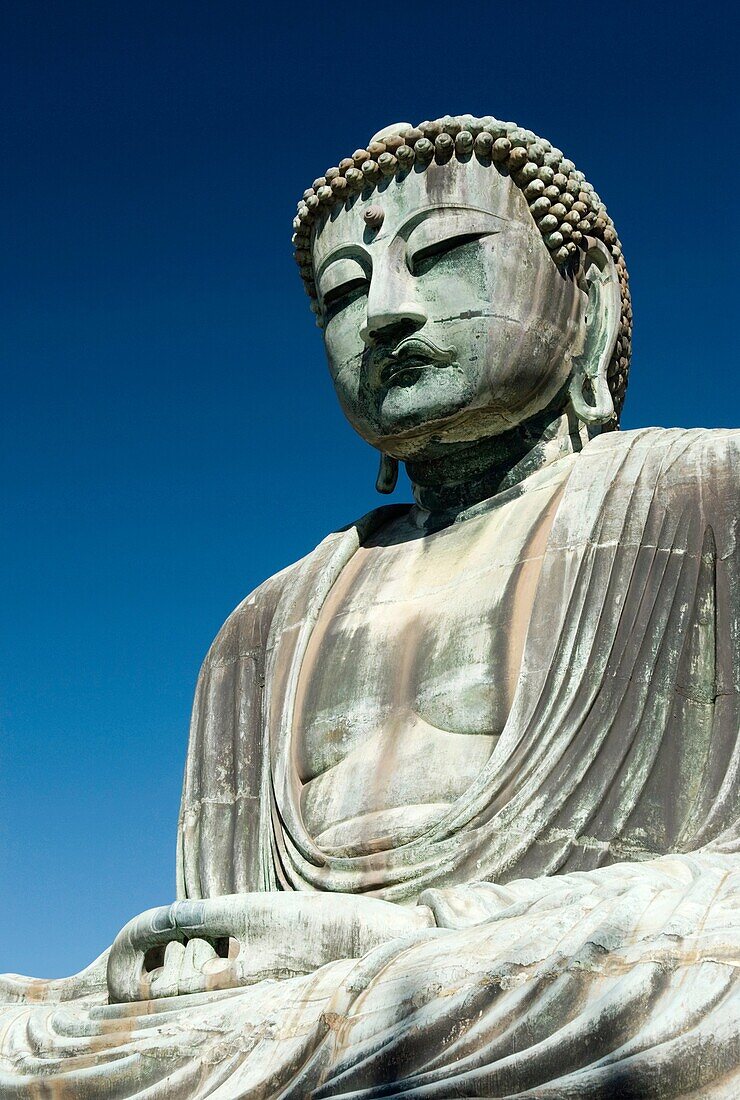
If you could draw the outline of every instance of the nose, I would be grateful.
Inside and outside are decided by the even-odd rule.
[[[396,342],[423,327],[428,319],[422,304],[417,299],[411,275],[400,257],[387,257],[387,263],[374,263],[368,294],[365,323],[360,327],[360,337],[369,348],[380,342]]]

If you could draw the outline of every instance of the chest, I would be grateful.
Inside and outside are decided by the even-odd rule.
[[[334,586],[321,611],[303,663],[296,707],[298,769],[304,783],[338,765],[364,745],[389,741],[402,752],[403,738],[419,728],[457,735],[485,735],[487,740],[502,732],[517,685],[523,646],[557,487],[513,501],[499,509],[432,534],[424,534],[402,519],[359,549]]]

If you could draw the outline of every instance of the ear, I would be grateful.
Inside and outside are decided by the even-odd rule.
[[[398,460],[391,456],[381,452],[379,468],[376,484],[376,490],[380,493],[385,494],[389,494],[393,492],[397,483],[399,467]]]
[[[606,245],[596,238],[588,237],[577,284],[588,294],[583,344],[580,354],[574,358],[570,394],[572,404],[577,416],[587,424],[602,424],[616,416],[607,378],[607,373],[619,332],[621,305],[619,282],[614,261]],[[588,402],[584,393],[584,383],[589,380],[593,404]]]

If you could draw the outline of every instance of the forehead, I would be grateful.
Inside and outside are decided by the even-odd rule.
[[[506,220],[530,223],[531,217],[522,193],[509,177],[495,166],[482,164],[474,158],[465,163],[453,159],[445,165],[431,164],[423,170],[413,170],[404,178],[392,177],[371,190],[355,196],[345,205],[334,209],[316,229],[313,244],[313,257],[316,268],[328,254],[343,246],[354,243],[370,244],[392,238],[416,213],[432,208],[459,204],[486,210]],[[384,219],[379,233],[369,231],[364,221],[364,213],[370,206],[383,208]]]

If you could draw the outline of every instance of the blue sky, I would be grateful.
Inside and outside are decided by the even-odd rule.
[[[226,615],[260,580],[308,551],[325,533],[374,507],[375,456],[340,417],[324,366],[321,342],[290,255],[294,203],[311,180],[386,124],[466,111],[515,120],[564,148],[605,199],[621,235],[632,280],[635,320],[634,359],[623,425],[737,425],[737,17],[725,4],[449,3],[290,5],[36,2],[5,6],[0,36],[3,168],[2,385],[0,545],[0,969],[51,977],[79,969],[105,947],[131,915],[174,896],[175,828],[192,693],[200,661]]]

